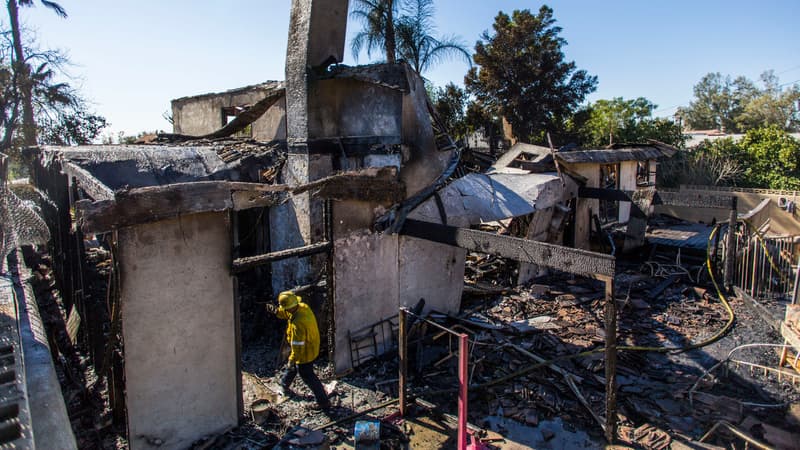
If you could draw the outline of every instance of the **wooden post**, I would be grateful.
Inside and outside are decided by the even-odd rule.
[[[407,412],[406,386],[407,370],[407,358],[408,354],[407,341],[407,311],[402,307],[399,311],[398,336],[399,370],[399,380],[398,393],[400,413],[403,418]]]
[[[468,370],[468,362],[469,350],[468,335],[462,333],[459,337],[459,386],[458,409],[458,450],[466,450],[467,446],[467,425],[468,385],[469,381]]]
[[[614,294],[614,277],[607,277],[605,280],[605,309],[604,313],[605,329],[605,367],[606,389],[606,423],[605,436],[609,444],[613,444],[616,438],[617,422],[617,384],[616,379],[617,345],[616,341],[617,337],[617,313],[616,302]]]
[[[726,249],[724,273],[724,282],[725,286],[728,290],[732,289],[733,283],[733,279],[735,270],[736,246],[737,211],[737,197],[733,196],[731,202],[731,208],[729,216],[728,234],[726,241]]]
[[[798,268],[796,273],[796,277],[794,283],[792,299],[792,304],[797,304],[798,302],[798,295],[800,292],[800,259],[798,259]]]

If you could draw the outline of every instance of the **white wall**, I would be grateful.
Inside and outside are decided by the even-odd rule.
[[[239,387],[237,379],[236,321],[232,279],[230,275],[231,249],[229,226],[226,213],[203,213],[119,230],[120,263],[122,275],[122,310],[125,357],[126,396],[130,445],[132,449],[182,449],[204,435],[217,433],[237,424]]]

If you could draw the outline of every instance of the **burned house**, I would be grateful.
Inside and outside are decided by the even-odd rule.
[[[740,210],[736,195],[720,192],[656,191],[657,162],[673,155],[676,149],[656,142],[603,149],[563,151],[518,142],[485,172],[460,170],[461,150],[436,120],[421,77],[404,63],[349,67],[338,64],[343,60],[347,0],[294,0],[285,79],[219,93],[185,97],[172,101],[175,130],[149,145],[48,147],[32,150],[33,182],[48,197],[42,210],[52,233],[53,267],[75,342],[88,349],[89,366],[106,381],[113,422],[125,428],[130,448],[185,448],[210,435],[220,435],[242,423],[247,407],[243,385],[242,300],[269,302],[283,289],[299,289],[320,319],[332,373],[344,374],[399,351],[397,401],[406,414],[407,363],[434,365],[436,374],[449,376],[456,351],[424,356],[424,345],[457,330],[477,354],[466,384],[488,387],[517,374],[525,385],[539,383],[529,374],[541,364],[566,384],[535,394],[552,399],[554,391],[573,392],[578,406],[612,443],[617,437],[617,378],[635,394],[630,381],[640,375],[629,367],[643,361],[620,358],[621,376],[617,372],[618,307],[624,347],[652,337],[631,327],[648,319],[647,294],[656,299],[665,291],[700,292],[672,286],[681,275],[671,272],[654,284],[657,275],[630,274],[617,264],[617,255],[642,246],[654,211],[680,208],[733,224],[714,246],[714,258],[724,269],[724,285],[748,287],[752,297],[774,284],[764,265],[769,250],[785,256],[780,273],[792,271],[797,252],[795,238],[772,241],[764,252],[754,230],[763,229],[771,202]],[[514,288],[528,287],[494,305],[484,297],[507,289],[475,283],[469,286],[482,300],[461,313],[466,275],[484,275],[490,270],[477,255],[490,255],[513,262]],[[530,403],[535,395],[515,382],[485,403],[529,424],[538,421],[527,406],[518,412],[507,397],[519,397]],[[611,222],[626,226],[611,251],[605,251],[606,231]],[[530,280],[553,275],[562,285],[529,287]],[[570,352],[591,356],[585,366],[571,365]],[[416,356],[407,355],[411,330],[417,333]],[[544,337],[529,337],[544,330],[572,334]],[[91,265],[105,268],[100,277],[87,275]],[[517,367],[520,356],[536,362],[526,369]],[[515,310],[537,312],[537,317],[517,317]],[[240,280],[246,277],[259,281],[258,290]],[[710,241],[717,228],[708,228],[703,240]],[[616,285],[628,290],[623,303]],[[567,323],[571,316],[582,319],[577,326]],[[432,338],[419,328],[437,330]],[[552,350],[547,359],[534,353]],[[709,301],[705,289],[697,301]]]

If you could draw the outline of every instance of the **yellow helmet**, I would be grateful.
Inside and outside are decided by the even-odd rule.
[[[292,291],[285,291],[280,293],[278,297],[278,303],[282,309],[287,310],[292,308],[298,305],[302,298],[298,296]]]

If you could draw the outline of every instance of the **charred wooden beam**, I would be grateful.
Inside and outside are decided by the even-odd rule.
[[[395,203],[401,201],[405,192],[405,186],[396,176],[396,168],[373,168],[339,174],[299,186],[293,189],[289,186],[225,181],[203,181],[147,187],[113,192],[87,173],[87,180],[96,180],[95,195],[109,197],[99,201],[82,200],[76,203],[79,224],[84,232],[102,232],[138,224],[158,221],[193,213],[221,211],[232,209],[237,210],[277,205],[287,200],[289,196],[310,192],[312,197],[336,200],[356,200]]]
[[[616,378],[617,372],[617,307],[614,292],[614,276],[606,278],[604,312],[605,334],[605,376],[606,380],[605,395],[605,410],[606,414],[605,433],[606,440],[609,444],[613,444],[616,439],[617,433],[617,382]]]
[[[95,202],[84,200],[76,202],[77,216],[81,229],[86,233],[103,232],[128,226],[172,218],[182,215],[203,212],[222,211],[234,208],[231,192],[238,190],[276,194],[287,190],[286,186],[273,186],[256,184],[219,181],[204,181],[202,182],[180,183],[162,186],[146,187],[116,192],[114,198]]]
[[[76,164],[69,162],[62,163],[62,171],[76,180],[78,184],[92,199],[97,201],[110,200],[114,200],[114,194],[113,190],[106,186],[93,176],[86,170]]]
[[[372,168],[338,174],[305,184],[294,189],[291,193],[295,195],[310,191],[314,197],[335,200],[357,200],[396,203],[403,199],[405,192],[405,186],[397,177],[397,169],[393,167],[385,167],[381,168]]]
[[[602,276],[613,277],[615,273],[615,260],[612,256],[519,238],[462,228],[454,227],[407,219],[400,233],[409,236],[428,240],[479,252],[493,254],[515,260],[540,265],[574,274],[592,277]]]
[[[333,246],[329,240],[324,242],[318,243],[296,248],[284,250],[248,257],[238,258],[234,260],[231,269],[233,273],[239,273],[252,268],[268,264],[272,262],[295,257],[302,257],[329,252]]]

